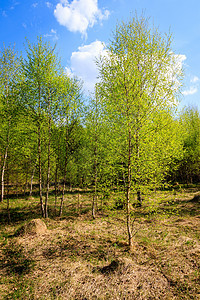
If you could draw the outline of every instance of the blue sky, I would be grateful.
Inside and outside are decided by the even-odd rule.
[[[150,18],[163,34],[167,32],[171,31],[173,35],[173,51],[180,55],[185,74],[184,85],[182,90],[181,105],[191,105],[200,107],[200,0],[91,0],[0,0],[0,47],[7,46],[10,44],[15,46],[18,51],[24,51],[25,37],[31,42],[36,42],[37,36],[41,36],[53,44],[57,43],[57,51],[67,72],[75,74],[80,77],[85,81],[85,90],[92,90],[93,85],[96,80],[97,71],[94,61],[95,56],[104,51],[102,43],[108,43],[111,33],[115,28],[117,21],[128,20],[132,12],[133,16],[136,10],[139,16],[143,11],[145,16]]]

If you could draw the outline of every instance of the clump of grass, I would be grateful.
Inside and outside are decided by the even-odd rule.
[[[13,290],[8,293],[4,298],[4,299],[9,300],[18,300],[35,299],[34,294],[34,282],[28,279],[23,279],[25,278],[16,281],[16,285],[13,289]]]
[[[30,258],[26,255],[22,246],[17,244],[18,243],[10,243],[5,247],[3,252],[5,261],[4,262],[4,266],[6,269],[7,273],[11,275],[12,274],[22,275],[30,273],[33,269],[35,264],[34,260]]]

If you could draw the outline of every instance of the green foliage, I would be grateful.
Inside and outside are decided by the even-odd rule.
[[[171,46],[171,36],[162,36],[157,29],[151,28],[145,18],[139,18],[135,17],[126,23],[122,23],[117,26],[107,50],[107,56],[100,59],[98,63],[101,81],[98,85],[101,97],[102,107],[108,127],[107,135],[109,142],[108,146],[110,155],[109,160],[110,166],[115,165],[116,170],[115,173],[120,183],[124,182],[127,187],[128,166],[130,163],[133,187],[136,191],[145,185],[159,185],[163,180],[172,157],[177,155],[180,146],[180,142],[177,138],[174,117],[174,111],[177,101],[177,96],[181,74],[181,70],[177,70],[174,66],[175,58],[172,53]]]
[[[183,157],[180,158],[177,163],[177,170],[174,175],[175,179],[183,182],[189,184],[189,183],[198,182],[200,178],[199,170],[200,162],[200,118],[199,111],[195,108],[191,108],[189,107],[184,109],[181,113],[179,117],[179,122],[181,129],[182,133],[183,153]]]

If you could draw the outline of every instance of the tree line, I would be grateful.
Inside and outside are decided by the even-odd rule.
[[[93,191],[92,213],[95,218],[95,205],[99,193],[103,194],[112,189],[124,191],[127,227],[130,248],[133,244],[130,222],[130,209],[131,193],[136,194],[138,207],[142,205],[142,195],[149,190],[176,183],[199,183],[200,119],[198,108],[186,108],[178,111],[178,101],[181,90],[182,70],[172,49],[172,35],[161,34],[156,27],[151,26],[148,19],[136,16],[130,20],[118,24],[106,49],[106,55],[97,58],[97,66],[99,70],[99,77],[93,93],[88,101],[84,101],[84,94],[81,81],[77,78],[69,77],[61,65],[56,49],[39,37],[35,44],[27,41],[25,57],[19,56],[14,47],[3,47],[0,53],[0,142],[1,190],[1,202],[3,202],[6,193],[15,186],[15,190],[23,186],[24,193],[33,194],[33,185],[37,183],[42,217],[48,217],[48,203],[50,187],[54,185],[55,201],[60,194],[61,198],[59,215],[62,215],[65,191],[67,186],[88,187]]]

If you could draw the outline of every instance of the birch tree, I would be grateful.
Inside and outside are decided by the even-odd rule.
[[[1,157],[2,155],[1,162],[1,203],[4,198],[4,179],[9,149],[13,143],[13,138],[16,133],[16,127],[18,112],[18,84],[20,80],[19,67],[19,58],[18,58],[14,48],[10,47],[4,48],[0,53],[0,129]]]
[[[101,140],[102,133],[101,129],[102,125],[101,114],[101,107],[98,95],[98,91],[96,90],[93,98],[91,98],[90,103],[90,109],[88,113],[86,122],[87,126],[86,125],[87,131],[87,147],[89,148],[90,154],[88,158],[87,156],[87,161],[90,161],[89,162],[88,166],[92,169],[90,170],[91,176],[91,182],[94,188],[93,189],[92,211],[92,216],[94,220],[95,218],[97,203],[98,194],[97,196],[98,181],[99,173],[100,155],[102,147]]]
[[[57,55],[55,52],[55,47],[53,48],[47,43],[43,42],[42,38],[38,38],[37,43],[33,44],[27,42],[27,58],[22,61],[22,71],[25,78],[22,92],[22,96],[24,101],[24,105],[29,111],[32,117],[33,122],[36,123],[38,143],[38,155],[37,153],[38,160],[39,182],[39,189],[42,217],[48,217],[48,212],[47,208],[49,188],[50,174],[51,129],[52,123],[52,117],[56,106],[55,103],[57,100],[57,77],[62,73],[59,60]],[[42,181],[42,160],[45,147],[47,150],[47,170],[46,172],[47,182],[45,205],[43,200]]]
[[[158,153],[165,153],[165,159],[170,157],[170,153],[167,153],[162,145],[161,133],[165,136],[165,140],[170,144],[175,142],[171,135],[169,127],[177,102],[177,96],[179,92],[181,74],[181,69],[176,62],[177,56],[174,55],[171,48],[172,39],[171,35],[163,35],[155,28],[150,26],[149,21],[142,17],[140,18],[136,17],[117,25],[107,49],[107,55],[102,57],[98,60],[99,74],[99,88],[106,119],[110,122],[110,149],[121,167],[125,177],[126,203],[126,219],[129,244],[131,249],[134,245],[131,227],[130,206],[130,194],[133,190],[137,195],[139,204],[141,205],[141,190],[143,186],[153,181],[152,179],[164,171],[164,161]]]
[[[62,179],[63,183],[62,192],[59,215],[61,216],[63,211],[64,197],[65,192],[66,188],[67,170],[68,165],[73,132],[78,128],[77,125],[80,121],[81,116],[82,98],[82,87],[80,82],[75,78],[69,78],[64,74],[57,78],[58,82],[58,86],[57,95],[58,99],[56,109],[55,117],[55,121],[57,129],[56,131],[60,131],[60,135],[61,139],[59,146],[55,147],[57,155],[57,173],[58,171],[58,166],[60,166],[60,172],[63,176]]]

